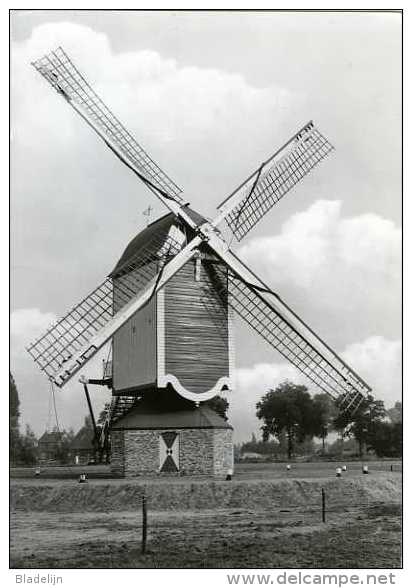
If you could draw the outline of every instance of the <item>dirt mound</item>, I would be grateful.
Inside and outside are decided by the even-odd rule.
[[[328,505],[351,506],[381,502],[395,503],[401,501],[401,478],[381,475],[377,477],[348,478],[321,480],[304,480],[300,479],[259,481],[234,481],[230,482],[210,481],[156,483],[152,482],[126,481],[120,483],[91,481],[87,484],[79,484],[74,481],[56,483],[30,484],[15,482],[11,485],[10,505],[12,510],[62,512],[88,512],[133,511],[140,509],[142,496],[146,495],[149,508],[154,511],[164,511],[199,510],[219,508],[288,508],[320,504],[321,487],[325,488]]]

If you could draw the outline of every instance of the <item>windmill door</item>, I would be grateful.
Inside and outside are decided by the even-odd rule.
[[[160,434],[159,439],[160,472],[170,473],[179,472],[179,434],[173,431],[169,431]]]

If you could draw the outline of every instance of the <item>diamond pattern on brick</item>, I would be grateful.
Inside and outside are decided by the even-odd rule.
[[[179,438],[178,433],[171,431],[167,431],[160,434],[159,439],[160,472],[169,473],[179,472]]]

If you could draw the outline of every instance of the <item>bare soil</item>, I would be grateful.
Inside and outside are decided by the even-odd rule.
[[[12,568],[350,568],[397,568],[401,566],[401,474],[392,472],[375,471],[365,477],[357,470],[338,480],[330,471],[316,471],[317,463],[304,468],[304,478],[286,475],[266,476],[264,469],[255,477],[249,476],[229,482],[202,480],[91,480],[86,484],[78,484],[76,480],[24,479],[13,480],[11,484],[11,537],[10,564]],[[148,537],[146,553],[141,553],[142,516],[141,511],[141,498],[144,493],[147,498],[148,510]],[[321,488],[326,490],[326,523],[322,523]]]
[[[141,555],[141,517],[134,512],[98,513],[13,513],[11,530],[11,568],[277,568],[396,568],[401,566],[401,544],[400,507],[375,506],[366,508],[327,513],[327,524],[320,522],[320,512],[295,509],[291,512],[273,511],[227,510],[192,512],[163,512],[149,513],[149,528],[146,555]]]

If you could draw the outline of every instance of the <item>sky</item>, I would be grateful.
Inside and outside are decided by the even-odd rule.
[[[334,152],[290,192],[235,249],[236,253],[316,331],[372,386],[375,396],[390,406],[401,397],[401,16],[393,13],[275,13],[22,11],[11,14],[11,368],[20,394],[23,425],[29,423],[41,435],[48,422],[50,386],[23,348],[110,273],[129,240],[145,227],[144,209],[153,206],[152,220],[165,213],[160,203],[106,147],[34,70],[29,63],[60,44],[108,105],[178,185],[196,210],[212,218],[218,204],[277,148],[310,119],[335,147]],[[236,324],[236,387],[228,396],[236,441],[244,441],[260,431],[254,405],[265,392],[287,378],[297,382],[305,382],[292,366],[238,320]],[[56,394],[60,426],[77,430],[88,411],[82,388],[76,378]],[[82,371],[91,377],[99,375],[105,350]],[[108,398],[108,391],[92,390],[92,398],[97,410]]]

